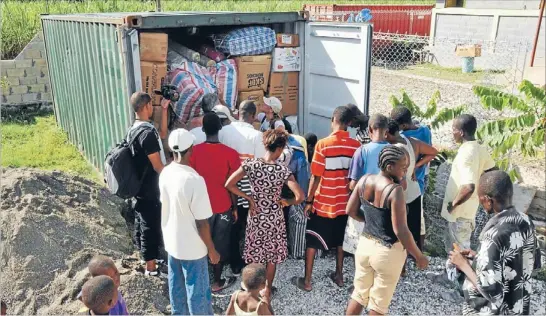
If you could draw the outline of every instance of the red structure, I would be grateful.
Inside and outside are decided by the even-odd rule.
[[[321,21],[347,21],[351,14],[355,15],[363,9],[370,9],[372,17],[371,23],[374,25],[374,32],[427,36],[430,34],[430,30],[433,5],[373,5],[359,4],[341,5],[337,4],[325,5],[318,5],[306,4],[303,9],[310,12],[310,20]]]

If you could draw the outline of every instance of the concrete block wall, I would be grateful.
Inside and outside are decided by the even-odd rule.
[[[50,105],[52,101],[51,91],[49,78],[45,54],[45,47],[42,34],[38,33],[34,38],[22,51],[14,60],[0,60],[0,77],[2,81],[2,96],[1,101],[3,105],[7,105],[14,106],[32,104],[39,104]]]

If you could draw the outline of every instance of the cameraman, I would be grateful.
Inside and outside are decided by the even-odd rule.
[[[139,192],[136,197],[136,202],[134,206],[135,216],[135,226],[134,237],[136,246],[140,250],[142,258],[146,263],[145,276],[159,276],[156,263],[159,258],[159,248],[162,242],[161,227],[161,204],[159,198],[159,175],[162,171],[166,163],[162,142],[167,137],[168,131],[167,127],[169,100],[161,99],[161,124],[159,134],[152,122],[153,109],[151,96],[144,92],[136,92],[130,97],[130,102],[135,114],[135,121],[128,134],[140,133],[134,144],[134,155],[136,171],[142,180],[142,184]]]

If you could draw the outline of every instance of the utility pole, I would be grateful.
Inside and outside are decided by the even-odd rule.
[[[156,12],[161,12],[161,0],[156,0]]]
[[[534,67],[535,55],[536,53],[539,36],[542,21],[545,8],[546,0],[541,0],[540,5],[540,10],[539,17],[537,25],[537,28],[534,40],[533,48],[531,56],[530,67]]]

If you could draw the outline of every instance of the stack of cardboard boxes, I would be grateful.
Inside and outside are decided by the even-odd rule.
[[[278,98],[283,105],[283,116],[297,115],[298,111],[299,73],[301,70],[301,55],[299,45],[299,39],[298,35],[292,34],[277,34],[277,46],[274,51],[273,58],[273,64],[272,71],[269,83],[269,97],[274,96]]]
[[[148,93],[152,98],[152,103],[154,106],[153,122],[158,128],[161,121],[161,110],[160,106],[161,96],[154,94],[154,90],[161,88],[167,74],[168,35],[164,33],[140,33],[139,41],[140,51],[142,87],[144,92]]]
[[[237,57],[236,60],[238,68],[238,104],[245,100],[250,100],[254,101],[258,108],[259,113],[265,95],[278,97],[283,105],[283,116],[297,115],[298,103],[299,71],[301,71],[301,60],[298,35],[288,34],[277,34],[277,46],[272,55],[248,56]]]

